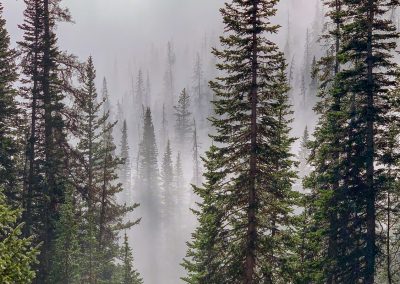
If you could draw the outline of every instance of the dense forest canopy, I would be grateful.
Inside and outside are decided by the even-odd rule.
[[[303,284],[400,283],[400,81],[398,48],[400,23],[399,0],[167,0],[114,0],[24,0],[0,3],[0,283],[75,284],[81,283],[166,284],[240,284]]]

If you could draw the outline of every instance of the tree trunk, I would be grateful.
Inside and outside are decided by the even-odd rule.
[[[374,122],[375,118],[374,103],[374,89],[373,66],[374,62],[372,46],[373,27],[374,15],[374,0],[368,0],[368,24],[367,53],[367,110],[366,117],[367,121],[366,138],[366,206],[367,229],[366,250],[366,267],[365,284],[373,284],[374,280],[376,257],[376,217],[375,204],[376,194],[374,184]]]
[[[257,24],[258,4],[258,0],[253,0],[252,23],[252,30],[253,34],[252,45],[252,60],[251,64],[252,74],[252,85],[250,93],[251,113],[251,142],[250,165],[250,176],[248,198],[248,210],[247,215],[248,219],[247,232],[246,253],[245,270],[245,284],[253,284],[254,282],[256,259],[257,227],[257,218],[256,214],[257,210],[257,192],[256,188],[257,170],[257,153],[258,149],[257,144],[257,109],[258,99],[257,95],[258,89],[257,83],[258,55]]]

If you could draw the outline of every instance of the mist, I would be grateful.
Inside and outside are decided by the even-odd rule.
[[[96,86],[99,93],[103,87],[103,80],[106,78],[112,118],[118,121],[114,134],[115,143],[120,147],[122,121],[127,120],[131,175],[130,186],[126,189],[129,201],[143,203],[136,187],[137,159],[142,133],[142,122],[143,114],[140,107],[134,105],[134,98],[137,93],[137,80],[140,69],[144,82],[150,86],[146,104],[152,111],[158,151],[158,164],[160,169],[167,139],[171,140],[174,163],[178,152],[182,153],[182,159],[185,187],[175,223],[158,226],[151,232],[152,224],[147,223],[146,208],[140,207],[130,218],[142,218],[141,224],[132,228],[128,233],[134,253],[136,267],[147,284],[169,284],[184,283],[180,278],[185,276],[185,270],[180,266],[187,249],[186,244],[196,225],[196,219],[190,209],[196,207],[196,200],[191,187],[193,172],[191,142],[181,147],[173,130],[175,125],[172,105],[167,106],[168,137],[162,137],[161,131],[163,105],[165,98],[165,74],[167,67],[168,42],[172,47],[175,56],[173,97],[175,103],[183,88],[188,89],[189,95],[193,93],[193,71],[197,56],[201,58],[205,80],[212,80],[217,74],[211,49],[219,45],[218,38],[223,31],[222,20],[219,11],[225,1],[221,0],[66,0],[61,3],[70,10],[74,23],[61,23],[57,31],[60,49],[75,55],[83,62],[92,55],[97,72]],[[272,21],[282,26],[280,32],[273,37],[283,52],[288,42],[290,51],[286,56],[289,67],[293,63],[293,76],[291,96],[294,109],[293,137],[300,137],[307,125],[311,130],[315,125],[316,117],[313,111],[315,100],[303,101],[300,92],[302,82],[305,47],[307,30],[311,31],[312,25],[322,13],[318,0],[283,0],[278,6],[278,14]],[[17,27],[23,20],[24,3],[20,0],[5,0],[4,7],[8,30],[11,36],[13,47],[22,37],[22,33]],[[208,135],[212,130],[207,120],[196,109],[192,109],[198,128],[199,144],[201,155],[209,148],[211,141]],[[167,226],[171,226],[176,235],[168,239],[163,236]],[[155,246],[149,242],[150,236],[158,236]],[[297,154],[299,142],[296,142],[292,152]]]

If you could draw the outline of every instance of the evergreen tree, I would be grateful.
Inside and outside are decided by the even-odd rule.
[[[204,77],[202,65],[201,60],[199,53],[197,53],[195,62],[194,66],[193,77],[193,92],[195,95],[195,100],[201,107],[202,101],[202,95],[204,91],[203,89],[204,81]]]
[[[122,263],[122,281],[119,283],[126,284],[142,284],[143,282],[141,278],[140,279],[140,275],[134,268],[134,260],[131,248],[130,247],[128,241],[128,237],[125,231],[121,257]]]
[[[300,150],[298,155],[299,163],[299,177],[302,178],[308,175],[311,171],[308,161],[310,157],[311,153],[309,146],[310,140],[309,134],[307,126],[306,125],[300,146]]]
[[[85,207],[82,227],[84,234],[81,240],[83,248],[83,271],[82,280],[91,283],[110,283],[116,270],[115,261],[119,255],[118,238],[118,232],[132,226],[137,222],[127,222],[123,220],[127,213],[132,211],[137,205],[118,205],[116,198],[123,190],[122,185],[116,182],[118,177],[117,173],[123,162],[121,158],[115,156],[115,147],[111,133],[115,124],[109,123],[109,113],[103,110],[106,98],[99,102],[94,82],[96,76],[92,58],[89,58],[86,68],[82,95],[78,98],[77,105],[79,116],[78,134],[79,142],[77,147],[78,161],[76,177],[79,190],[82,194],[85,202]]]
[[[185,88],[180,95],[178,101],[178,105],[174,106],[176,119],[175,129],[177,137],[176,137],[178,145],[183,146],[185,145],[188,138],[192,130],[191,120],[190,103],[190,98]]]
[[[36,234],[38,243],[42,243],[39,258],[39,269],[37,281],[41,283],[49,283],[50,261],[52,253],[52,246],[55,236],[55,224],[59,217],[58,210],[63,198],[63,194],[67,178],[66,166],[68,145],[66,141],[66,128],[64,115],[66,110],[63,84],[65,80],[61,72],[62,68],[59,63],[62,56],[57,46],[56,25],[58,21],[70,21],[69,12],[59,6],[59,0],[45,0],[41,1],[25,0],[26,8],[24,14],[24,22],[20,27],[24,33],[24,39],[19,44],[21,48],[24,90],[24,94],[26,98],[30,117],[30,130],[27,149],[26,184],[24,203],[25,208],[23,218],[26,223],[24,235]]]
[[[209,90],[207,86],[202,63],[201,58],[199,53],[197,53],[194,68],[192,79],[193,83],[193,88],[192,86],[194,97],[193,101],[195,108],[195,116],[197,117],[197,121],[199,121],[201,126],[204,126],[206,119],[209,114],[209,98],[208,96]]]
[[[150,76],[148,71],[147,74],[146,80],[145,97],[145,103],[144,101],[145,106],[150,106],[151,100],[151,89]]]
[[[176,196],[176,200],[177,204],[181,204],[183,197],[182,198],[182,193],[184,189],[184,179],[182,163],[181,154],[179,151],[176,158],[175,167],[175,186],[177,191]]]
[[[192,181],[193,185],[198,186],[200,186],[202,182],[201,163],[200,157],[200,153],[197,130],[196,121],[194,121],[193,142],[192,154],[193,158],[193,176]]]
[[[60,218],[57,224],[56,229],[57,237],[55,241],[55,251],[52,257],[52,269],[50,277],[52,283],[75,284],[80,283],[80,279],[82,271],[82,252],[80,244],[80,239],[81,217],[79,213],[78,203],[77,199],[73,196],[73,192],[72,188],[68,188],[65,197],[65,202],[61,205],[60,212]]]
[[[31,283],[35,276],[35,271],[33,267],[36,261],[38,249],[32,247],[32,238],[28,238],[22,237],[22,231],[23,223],[19,224],[17,220],[21,218],[21,210],[17,209],[12,209],[6,202],[6,197],[3,192],[3,189],[0,189],[0,283]]]
[[[188,251],[185,259],[182,265],[187,271],[188,275],[181,279],[188,283],[196,283],[200,284],[217,283],[223,283],[231,279],[225,276],[226,271],[221,266],[224,256],[220,254],[225,248],[223,240],[228,231],[223,228],[223,210],[221,206],[223,203],[223,198],[214,190],[221,187],[226,177],[226,172],[222,171],[219,164],[218,153],[218,147],[212,146],[206,154],[206,158],[204,162],[206,170],[204,174],[206,180],[203,188],[199,187],[193,186],[195,192],[202,201],[198,203],[198,209],[191,209],[196,216],[199,223],[198,227],[192,235],[192,240],[188,244]]]
[[[130,200],[132,200],[130,192],[131,190],[130,184],[131,178],[131,165],[129,151],[128,136],[128,132],[126,120],[124,120],[123,123],[121,142],[121,151],[120,156],[123,161],[123,163],[121,166],[119,178],[120,178],[122,185],[123,188],[125,192],[124,196],[124,200],[132,201]]]
[[[116,272],[116,268],[115,261],[118,256],[118,235],[120,231],[128,229],[139,222],[125,221],[124,219],[128,213],[133,211],[139,204],[128,205],[126,204],[121,205],[117,203],[117,195],[123,191],[122,185],[117,182],[118,177],[117,172],[122,163],[121,159],[115,155],[115,151],[116,147],[113,141],[112,132],[114,124],[106,123],[103,126],[103,137],[101,143],[100,153],[101,174],[98,178],[99,186],[99,190],[97,198],[98,202],[97,206],[98,214],[98,233],[97,237],[99,257],[98,261],[99,265],[99,279],[100,283],[109,283]]]
[[[111,105],[109,95],[108,86],[106,78],[104,76],[103,80],[101,92],[101,98],[104,102],[103,105],[103,109],[104,113],[109,113],[109,117],[111,114],[111,110],[112,112]]]
[[[83,248],[83,273],[82,278],[89,283],[95,283],[97,280],[97,271],[99,264],[97,231],[99,230],[98,223],[98,213],[97,206],[99,198],[99,180],[102,175],[101,168],[101,153],[103,130],[103,126],[108,119],[108,113],[103,112],[105,97],[98,103],[98,96],[95,85],[96,74],[92,58],[90,57],[86,65],[83,90],[81,95],[77,101],[77,111],[79,116],[78,133],[79,142],[77,146],[78,164],[73,168],[77,168],[76,177],[77,183],[80,188],[79,190],[83,196],[87,210],[84,211],[82,225],[85,237],[81,241]]]
[[[168,128],[168,124],[167,115],[165,109],[165,104],[163,104],[162,109],[162,116],[161,125],[160,136],[161,142],[160,140],[161,146],[162,147],[166,147],[167,142],[168,138],[168,132],[167,134]]]
[[[377,210],[377,220],[383,226],[382,238],[378,243],[381,252],[377,270],[377,281],[381,283],[386,283],[391,284],[399,281],[400,263],[400,237],[399,239],[400,219],[398,213],[400,206],[400,195],[397,189],[399,184],[400,155],[399,151],[400,147],[399,141],[400,129],[396,120],[398,120],[398,114],[388,116],[389,128],[384,134],[381,141],[385,145],[385,149],[380,159],[380,164],[384,165],[384,170],[385,176],[384,185]],[[398,91],[398,89],[390,95],[398,100]],[[398,101],[396,105],[398,108]]]
[[[355,3],[352,1],[346,0],[342,2],[346,10],[343,23],[343,46],[341,50],[341,63],[346,66],[340,73],[343,83],[346,87],[347,94],[346,98],[353,101],[353,108],[351,112],[353,123],[349,123],[352,131],[350,137],[351,145],[346,149],[349,153],[349,161],[350,167],[346,170],[348,174],[347,186],[350,190],[353,211],[350,215],[351,221],[355,226],[352,238],[354,247],[350,251],[349,255],[354,255],[357,259],[350,257],[351,261],[357,265],[349,274],[350,279],[367,283],[374,283],[375,279],[377,250],[377,226],[376,209],[380,188],[379,180],[380,172],[375,163],[379,155],[380,148],[377,140],[376,131],[382,127],[386,126],[383,118],[393,107],[388,100],[388,90],[395,85],[393,76],[398,66],[393,62],[393,52],[396,48],[396,41],[399,36],[393,23],[389,20],[382,19],[394,5],[399,5],[399,1],[384,0]]]
[[[137,77],[136,86],[136,106],[140,108],[143,106],[146,106],[147,108],[146,100],[145,96],[146,96],[145,82],[144,81],[143,74],[141,69],[139,69]]]
[[[323,67],[321,84],[323,88],[321,92],[324,99],[316,108],[322,113],[320,124],[315,134],[316,140],[313,148],[312,163],[316,167],[309,180],[309,187],[313,188],[316,231],[321,245],[318,249],[328,258],[319,261],[324,269],[324,280],[328,283],[374,283],[376,271],[377,243],[377,207],[383,186],[382,182],[384,174],[376,166],[385,147],[379,142],[381,129],[389,129],[385,117],[394,106],[388,99],[388,89],[394,86],[393,76],[397,67],[392,61],[392,52],[396,45],[394,41],[398,36],[391,22],[383,19],[391,6],[398,5],[397,1],[345,1],[326,1],[330,10],[328,14],[334,24],[327,37],[333,38],[334,46],[321,61]]]
[[[164,210],[163,215],[165,219],[165,224],[170,224],[172,220],[172,216],[176,205],[175,200],[175,192],[173,164],[172,157],[172,153],[170,143],[168,140],[166,150],[163,157],[162,166],[161,176],[162,180],[163,196]]]
[[[138,179],[136,182],[136,187],[140,197],[139,199],[141,206],[141,215],[147,217],[142,220],[142,233],[146,238],[146,249],[147,259],[142,260],[147,263],[148,268],[152,267],[151,271],[144,271],[146,277],[148,277],[149,281],[154,283],[158,283],[159,271],[159,263],[157,247],[159,240],[159,236],[153,233],[160,228],[161,210],[161,202],[159,178],[158,161],[157,162],[158,153],[151,111],[150,108],[147,108],[144,115],[143,122],[143,135],[139,147],[139,158]]]
[[[201,211],[201,216],[212,222],[221,220],[219,225],[214,223],[216,232],[212,234],[217,236],[214,253],[218,255],[214,263],[211,277],[202,282],[191,276],[188,283],[291,283],[293,278],[293,270],[295,255],[294,239],[295,225],[293,211],[297,201],[297,194],[291,189],[296,176],[292,169],[294,164],[290,149],[293,139],[289,137],[290,107],[287,102],[287,87],[284,58],[278,48],[267,36],[278,31],[278,26],[270,24],[270,18],[275,15],[277,1],[250,1],[234,0],[221,9],[227,34],[220,39],[224,50],[214,50],[215,55],[221,60],[217,67],[226,75],[211,83],[212,89],[216,92],[215,111],[218,117],[212,118],[212,122],[217,131],[212,137],[219,146],[215,148],[212,162],[215,166],[214,172],[223,174],[222,180],[212,188],[214,198],[211,201],[221,215],[216,218],[208,217],[208,211]],[[194,239],[190,254],[196,254],[202,249],[202,245],[208,245],[216,239]],[[201,276],[204,270],[197,271],[198,264],[195,258],[191,266],[194,270],[191,274]]]
[[[18,164],[18,157],[22,147],[17,142],[18,133],[14,130],[16,125],[19,125],[18,118],[19,107],[16,98],[17,93],[13,86],[17,78],[15,59],[16,55],[15,51],[10,48],[10,39],[6,27],[6,22],[3,18],[3,7],[0,3],[0,183],[3,187],[9,201],[18,202],[16,205],[21,205],[22,198],[21,189],[22,185],[19,180],[21,168]]]
[[[164,76],[164,81],[166,92],[166,97],[167,97],[165,101],[166,104],[169,108],[173,106],[174,102],[175,83],[174,72],[174,68],[176,61],[176,56],[174,52],[172,43],[168,41],[167,48],[167,61],[166,70]]]

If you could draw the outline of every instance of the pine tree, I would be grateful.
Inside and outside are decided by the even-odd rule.
[[[172,222],[173,214],[176,205],[175,200],[175,193],[174,176],[172,156],[172,152],[169,140],[165,151],[162,163],[162,167],[161,176],[162,180],[163,196],[164,210],[163,214],[166,224],[170,224]]]
[[[377,274],[377,281],[390,284],[400,281],[399,275],[400,267],[399,256],[400,240],[399,236],[400,230],[400,219],[397,213],[400,206],[400,196],[397,188],[399,184],[400,146],[399,141],[400,129],[396,121],[399,119],[397,114],[391,114],[388,118],[388,130],[383,133],[381,142],[385,149],[380,159],[380,164],[384,166],[385,180],[379,204],[377,208],[377,220],[383,226],[382,238],[378,243],[381,252],[380,257],[380,261],[378,261]],[[390,94],[397,101],[396,105],[398,108],[398,90]]]
[[[190,136],[189,136],[192,130],[191,120],[190,103],[190,98],[185,88],[180,95],[178,100],[178,104],[174,107],[176,120],[175,129],[177,137],[176,137],[178,145],[183,146],[185,145],[187,140]]]
[[[115,156],[115,147],[111,133],[115,124],[109,123],[109,113],[104,111],[105,96],[99,103],[94,81],[96,76],[92,58],[90,57],[86,66],[83,91],[77,102],[77,107],[79,116],[78,133],[79,142],[77,147],[78,165],[74,165],[77,170],[76,177],[78,188],[84,198],[85,206],[82,228],[84,235],[81,240],[83,248],[83,259],[82,280],[91,283],[106,282],[111,280],[116,269],[114,262],[118,256],[118,232],[134,225],[137,222],[127,222],[123,220],[127,213],[131,212],[137,205],[118,204],[116,198],[123,190],[122,185],[116,182],[118,178],[117,173],[123,162],[121,158]]]
[[[345,1],[326,1],[330,9],[329,16],[334,24],[327,37],[333,38],[334,45],[322,61],[323,67],[321,84],[324,88],[321,93],[325,100],[316,107],[322,114],[319,125],[315,134],[316,140],[313,149],[312,162],[316,170],[311,174],[309,187],[313,188],[315,204],[314,209],[315,222],[321,245],[319,249],[327,259],[321,261],[324,270],[325,282],[330,283],[374,283],[377,252],[377,206],[382,187],[382,171],[378,170],[376,164],[384,148],[379,142],[380,136],[378,129],[388,129],[385,116],[393,107],[388,98],[388,89],[394,86],[393,76],[397,67],[393,62],[391,52],[396,46],[394,41],[398,36],[391,22],[382,19],[392,5],[398,5],[397,1],[368,1],[359,2]]]
[[[150,106],[151,100],[152,102],[151,95],[151,89],[150,76],[148,71],[147,74],[146,80],[145,97],[145,103],[144,101],[145,106]]]
[[[106,78],[104,76],[103,80],[101,92],[101,99],[104,101],[103,106],[104,113],[109,113],[109,115],[111,115],[112,109],[111,110],[111,105],[109,95],[108,86]]]
[[[194,121],[193,142],[192,152],[193,160],[193,176],[192,181],[193,185],[198,186],[200,186],[202,182],[201,164],[199,144],[197,130],[196,121]]]
[[[98,241],[97,237],[98,227],[98,218],[97,207],[99,191],[99,179],[101,176],[101,159],[100,152],[102,145],[101,138],[103,134],[102,129],[108,118],[108,113],[104,113],[104,103],[106,99],[104,96],[98,103],[98,96],[95,85],[96,74],[92,58],[90,57],[86,65],[84,84],[82,94],[77,101],[77,111],[79,116],[78,135],[79,142],[77,146],[78,164],[73,168],[77,168],[76,178],[87,209],[82,217],[83,218],[82,225],[85,237],[81,242],[83,243],[83,273],[82,278],[89,283],[94,283],[97,281],[98,255]]]
[[[183,168],[182,163],[181,154],[179,151],[176,158],[175,167],[175,185],[177,193],[176,194],[176,200],[177,204],[181,204],[183,198],[182,197],[182,193],[184,189],[184,181]]]
[[[379,193],[379,171],[374,163],[379,155],[379,147],[375,133],[381,127],[385,127],[385,121],[382,125],[382,119],[392,108],[388,99],[388,89],[392,88],[395,84],[393,77],[398,66],[393,61],[393,52],[396,48],[396,41],[399,36],[393,23],[389,20],[381,20],[394,5],[399,5],[399,1],[384,0],[355,3],[348,0],[343,1],[346,10],[343,25],[342,65],[351,65],[341,71],[342,83],[347,86],[348,97],[353,100],[352,118],[354,122],[351,126],[352,135],[348,138],[353,140],[348,149],[350,153],[349,181],[347,185],[351,190],[354,211],[350,216],[356,224],[354,235],[354,252],[359,253],[358,260],[352,259],[359,267],[358,271],[351,271],[350,279],[358,279],[367,283],[374,283],[377,253],[377,229],[376,209]],[[363,29],[357,27],[362,25]]]
[[[223,261],[223,256],[220,252],[226,248],[223,244],[224,237],[227,233],[227,230],[221,229],[223,226],[223,211],[221,206],[223,203],[223,198],[214,190],[221,187],[226,177],[226,173],[220,169],[218,153],[218,147],[212,146],[206,154],[206,158],[204,162],[206,170],[204,174],[206,180],[203,188],[199,187],[193,186],[195,192],[202,201],[198,203],[199,209],[191,209],[196,216],[199,223],[198,227],[192,235],[192,240],[188,244],[188,251],[185,259],[182,265],[187,271],[188,275],[181,279],[188,283],[206,284],[211,283],[223,283],[232,278],[226,275],[226,270],[222,269],[221,264]]]
[[[15,59],[16,55],[15,51],[10,48],[10,39],[5,26],[6,22],[3,18],[3,7],[0,3],[0,92],[0,183],[3,187],[8,200],[16,203],[15,205],[21,205],[22,194],[21,189],[22,185],[19,179],[21,168],[18,164],[21,149],[21,143],[17,143],[18,134],[14,129],[16,125],[19,125],[18,112],[19,114],[19,107],[16,98],[17,93],[13,86],[17,78]]]
[[[311,154],[310,147],[309,149],[310,138],[307,126],[306,125],[300,146],[300,150],[298,155],[299,163],[299,168],[300,174],[299,172],[299,177],[302,178],[306,176],[310,173],[311,170],[308,161]]]
[[[131,190],[130,184],[131,178],[131,165],[129,151],[128,136],[128,132],[126,120],[124,120],[123,123],[121,142],[121,151],[120,156],[123,161],[121,168],[119,177],[121,181],[125,194],[124,195],[124,200],[128,201],[132,200],[130,192]]]
[[[220,9],[224,19],[226,34],[220,39],[224,50],[214,50],[214,54],[221,60],[217,66],[225,75],[210,84],[217,96],[214,104],[217,117],[211,119],[218,133],[211,137],[219,146],[215,148],[212,162],[215,166],[212,171],[224,174],[217,185],[212,188],[212,205],[218,208],[219,218],[209,218],[210,222],[221,220],[219,224],[212,223],[207,226],[215,226],[215,239],[194,239],[190,254],[197,254],[204,246],[216,241],[214,253],[218,255],[213,264],[212,276],[202,282],[192,277],[188,283],[291,283],[293,278],[293,270],[295,255],[293,235],[295,231],[294,208],[297,203],[297,194],[291,189],[296,176],[292,169],[294,164],[290,149],[293,139],[289,137],[290,109],[288,103],[284,56],[267,36],[278,31],[278,26],[270,24],[270,18],[275,15],[277,1],[249,1],[235,0]],[[197,275],[197,259],[194,259],[192,275]],[[201,210],[201,217],[207,218],[207,212]],[[200,269],[200,276],[204,271]]]
[[[55,237],[55,225],[59,216],[58,209],[63,199],[63,193],[67,177],[66,166],[68,145],[66,141],[66,128],[64,115],[66,110],[63,84],[66,80],[62,76],[60,63],[61,54],[57,46],[57,38],[55,32],[57,21],[70,21],[69,11],[59,7],[59,0],[47,0],[39,1],[25,0],[26,8],[24,15],[24,22],[20,27],[24,33],[24,40],[18,44],[21,46],[24,90],[24,94],[27,102],[30,118],[30,130],[27,149],[26,184],[24,203],[25,208],[23,219],[26,223],[25,236],[34,233],[37,237],[37,243],[42,242],[39,264],[38,282],[47,284],[50,268],[50,257],[52,253],[52,244]]]
[[[143,70],[139,69],[136,82],[136,106],[140,108],[143,106],[147,106],[146,101],[146,97],[145,99],[146,93],[145,84],[142,71]]]
[[[128,241],[128,237],[126,233],[126,231],[124,235],[124,240],[123,244],[121,257],[122,263],[122,281],[119,283],[126,284],[142,284],[143,282],[141,278],[140,279],[140,275],[134,268],[134,260],[131,248],[130,247]]]
[[[161,127],[160,132],[160,140],[161,138],[160,144],[162,148],[166,147],[168,138],[168,132],[167,134],[168,128],[168,123],[167,116],[165,108],[165,104],[163,104],[162,109]]]
[[[153,233],[160,228],[161,210],[161,202],[158,163],[158,153],[151,111],[150,108],[147,108],[144,115],[143,122],[143,135],[139,147],[139,158],[138,179],[136,182],[136,189],[140,195],[139,199],[141,206],[141,215],[147,217],[142,220],[142,231],[143,236],[146,236],[147,251],[147,259],[142,260],[147,263],[148,268],[152,267],[152,271],[144,271],[144,275],[148,278],[150,282],[158,283],[159,272],[158,253],[156,249],[159,240],[159,236]]]
[[[3,192],[3,189],[0,189],[0,283],[31,283],[35,276],[35,271],[33,267],[36,261],[38,250],[39,249],[32,246],[32,238],[28,238],[22,237],[22,231],[23,223],[19,224],[17,220],[21,218],[21,210],[17,209],[12,209],[6,202],[6,197]]]
[[[99,281],[106,283],[110,282],[116,272],[115,260],[118,256],[118,233],[131,227],[140,221],[125,221],[124,219],[128,213],[133,211],[139,204],[130,205],[126,203],[121,205],[117,203],[116,197],[123,191],[122,185],[117,182],[118,177],[117,172],[123,161],[119,157],[115,156],[115,151],[116,147],[113,141],[112,131],[115,124],[105,123],[103,126],[103,137],[101,142],[100,155],[101,174],[98,178],[99,186],[99,190],[97,198],[98,204],[97,208],[98,212],[98,247],[99,257],[98,261],[99,265]]]
[[[65,195],[65,202],[61,205],[60,212],[60,218],[57,224],[56,229],[57,237],[55,241],[55,247],[54,254],[52,257],[52,270],[50,276],[52,283],[75,284],[80,283],[80,279],[82,271],[82,252],[80,242],[81,215],[79,213],[80,210],[78,200],[73,195],[72,187],[69,187]]]
[[[344,91],[339,81],[336,77],[341,68],[339,58],[341,43],[341,29],[343,12],[342,7],[343,1],[328,1],[324,4],[328,7],[327,15],[330,20],[327,32],[322,38],[330,44],[325,56],[318,63],[318,73],[320,80],[319,96],[323,99],[316,106],[315,110],[321,115],[319,122],[314,133],[315,140],[310,144],[312,151],[309,160],[314,169],[305,181],[305,186],[312,190],[311,195],[304,197],[307,202],[305,205],[313,219],[307,230],[307,237],[313,246],[307,248],[314,257],[309,260],[312,270],[308,276],[315,281],[319,282],[334,283],[338,280],[336,276],[340,269],[337,265],[339,226],[338,216],[341,210],[337,205],[342,189],[340,185],[341,177],[340,169],[343,165],[340,142],[345,139],[347,134],[343,127],[346,115],[341,106],[342,95]]]
[[[166,70],[164,76],[164,81],[166,94],[166,98],[165,102],[166,104],[169,108],[173,106],[174,101],[175,83],[174,72],[174,68],[176,61],[176,56],[174,52],[172,43],[168,41],[167,48],[167,61]]]
[[[209,113],[208,105],[209,106],[208,90],[203,69],[201,58],[199,53],[197,53],[195,62],[194,67],[192,79],[193,83],[193,88],[192,86],[194,97],[193,101],[195,108],[195,114],[198,119],[197,120],[201,123],[199,124],[204,126],[207,116]]]

